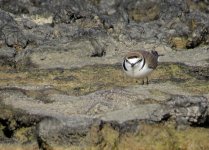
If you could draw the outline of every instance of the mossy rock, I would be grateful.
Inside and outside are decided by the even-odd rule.
[[[128,11],[128,13],[131,19],[132,18],[134,21],[139,22],[146,22],[156,20],[159,18],[160,10],[160,8],[158,4],[154,3],[146,3],[148,4],[144,4],[143,8],[134,7],[134,8]]]
[[[57,93],[61,92],[70,94],[75,95],[82,95],[90,93],[98,90],[109,89],[119,87],[127,87],[137,85],[139,85],[141,80],[140,79],[136,80],[128,77],[124,74],[120,65],[116,64],[117,65],[102,65],[88,66],[80,68],[67,70],[61,69],[40,70],[34,69],[22,71],[6,71],[4,70],[0,71],[0,76],[3,80],[0,84],[2,86],[11,86],[34,85],[38,86],[47,85],[54,87],[52,91]],[[155,71],[151,75],[149,78],[151,83],[173,82],[175,84],[181,85],[181,83],[188,83],[184,85],[192,86],[194,84],[196,87],[197,85],[202,86],[201,80],[207,81],[203,85],[207,86],[208,76],[208,67],[192,67],[179,63],[160,63]],[[27,93],[33,97],[40,97],[44,94],[47,99],[47,93],[35,93],[31,91]],[[47,102],[47,100],[42,100]]]
[[[188,39],[185,37],[172,37],[169,41],[172,47],[176,48],[178,50],[185,50],[188,42]]]

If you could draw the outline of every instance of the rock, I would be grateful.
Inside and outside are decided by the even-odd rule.
[[[180,52],[180,51],[166,53],[165,58],[164,56],[159,58],[159,61],[162,62],[177,62],[179,63],[184,62],[184,64],[191,66],[206,66],[204,67],[208,66],[208,64],[207,59],[209,55],[208,52],[208,48],[206,47],[202,47],[200,48],[196,48],[191,51],[184,51]]]
[[[64,146],[68,146],[84,144],[86,139],[85,138],[92,124],[97,125],[101,124],[100,123],[100,122],[95,120],[95,119],[83,116],[70,116],[72,117],[64,118],[57,118],[59,119],[51,118],[47,118],[42,120],[37,126],[38,140],[40,147],[45,147],[48,145],[51,147],[55,147],[56,145],[60,145],[64,144]],[[47,145],[42,145],[45,144]]]
[[[185,16],[185,20],[184,21],[190,29],[191,33],[187,35],[189,36],[188,41],[186,47],[187,48],[193,48],[198,46],[198,45],[206,43],[208,38],[208,20],[209,18],[203,13],[196,10],[190,13]]]
[[[159,2],[157,1],[158,2],[148,1],[134,1],[127,6],[128,12],[130,18],[137,22],[147,22],[151,21],[156,20],[158,19],[160,15],[160,11]]]
[[[142,49],[151,50],[160,45],[168,46],[167,43],[176,48],[176,50],[195,47],[203,43],[207,43],[208,36],[207,32],[203,32],[200,28],[207,29],[208,19],[206,15],[194,11],[188,12],[188,7],[189,7],[185,1],[179,1],[163,2],[157,1],[153,3],[149,1],[144,2],[132,1],[128,1],[119,3],[115,1],[110,2],[106,1],[101,1],[94,5],[93,2],[88,1],[84,1],[88,7],[84,7],[84,2],[78,1],[75,2],[66,0],[61,2],[52,1],[51,3],[47,2],[42,2],[36,1],[32,2],[31,6],[35,7],[39,6],[44,9],[46,14],[52,14],[53,18],[52,24],[55,26],[50,26],[50,24],[38,25],[37,26],[29,24],[29,20],[25,22],[26,29],[24,31],[28,47],[22,52],[16,55],[17,66],[21,66],[21,68],[58,68],[66,68],[81,67],[85,65],[94,65],[95,63],[104,64],[111,64],[120,62],[124,55],[128,50]],[[136,6],[143,8],[149,8],[152,10],[155,6],[158,17],[154,19],[137,22],[133,21],[130,22],[132,16],[127,12]],[[81,46],[83,41],[87,44],[79,47],[79,53],[85,54],[83,56],[77,55],[70,55],[71,49],[75,49],[70,44],[64,45],[67,43],[76,43],[81,42]],[[169,60],[171,55],[172,59],[176,54],[166,50],[164,59]],[[208,64],[198,56],[198,60],[194,63],[203,64]],[[10,45],[14,44],[14,38],[8,38],[7,43]],[[153,42],[158,44],[152,44],[153,48],[147,49],[146,45]],[[89,58],[89,56],[102,57],[99,61],[97,58]],[[77,57],[84,59],[75,63]],[[97,42],[88,42],[95,38]],[[65,50],[64,56],[59,50]],[[106,9],[109,14],[109,15],[104,14]],[[21,47],[25,47],[24,40],[20,40],[24,42]],[[175,58],[170,61],[178,62]],[[42,52],[47,56],[43,57]],[[18,45],[14,47],[18,50]],[[45,49],[55,49],[49,51]],[[25,37],[20,35],[21,39]],[[183,57],[186,61],[189,59]],[[179,19],[174,17],[179,16]],[[26,28],[31,28],[30,31]],[[199,21],[201,25],[197,24]],[[191,52],[184,52],[189,54]],[[192,36],[194,33],[196,36]],[[193,62],[191,59],[189,62]]]
[[[160,3],[160,8],[161,12],[160,19],[165,20],[163,21],[167,22],[171,20],[176,17],[178,17],[185,14],[189,13],[189,7],[186,1],[185,0],[181,0],[175,1],[176,0],[173,0],[169,1],[165,1]]]
[[[172,37],[170,42],[171,42],[172,47],[174,47],[180,49],[186,48],[187,44],[187,39],[183,37]]]
[[[170,34],[170,36],[175,37],[181,37],[188,38],[186,37],[190,36],[191,32],[192,32],[190,28],[187,24],[187,23],[182,22],[178,19],[172,21],[166,26],[168,27],[172,30],[175,30],[174,34]]]
[[[196,67],[192,67],[190,71],[189,69],[189,73],[194,75],[194,77],[195,75],[197,79],[202,80],[208,80],[209,79],[209,75],[208,71],[209,71],[206,66],[204,69],[204,67],[200,68]]]
[[[0,6],[1,9],[16,15],[22,15],[20,14],[29,15],[39,14],[41,15],[45,13],[46,15],[48,10],[49,12],[51,8],[51,7],[48,6],[51,4],[49,1],[31,0],[33,1],[27,0],[20,0],[14,1],[10,0],[6,1],[2,0],[0,2],[1,5]]]
[[[30,29],[31,29],[37,26],[35,22],[31,21],[32,20],[25,19],[23,22],[25,28]]]
[[[98,91],[87,95],[79,96],[71,96],[57,92],[57,94],[49,88],[47,93],[46,87],[32,88],[22,87],[22,89],[16,88],[10,88],[2,89],[0,94],[2,99],[1,103],[14,109],[25,114],[15,112],[14,122],[9,122],[8,127],[9,131],[16,133],[19,121],[26,126],[31,126],[31,122],[37,124],[37,137],[40,147],[56,147],[56,145],[73,146],[81,146],[79,145],[87,146],[92,144],[93,137],[89,137],[89,134],[95,134],[91,132],[96,127],[99,138],[103,138],[102,134],[108,125],[120,134],[124,134],[128,132],[138,132],[139,128],[141,122],[153,123],[165,121],[170,118],[174,118],[180,126],[181,125],[187,123],[192,125],[197,124],[197,125],[205,123],[208,112],[207,113],[208,105],[208,101],[205,97],[197,96],[189,96],[181,89],[174,86],[165,84],[164,86],[156,85],[151,86],[135,87],[124,89],[119,89]],[[171,96],[161,95],[166,92],[168,95],[169,91],[173,93]],[[1,117],[8,118],[8,113],[4,113]],[[46,103],[43,99],[48,99],[50,100]],[[161,93],[156,91],[160,87]],[[39,92],[39,96],[36,96],[35,92]],[[172,95],[175,93],[185,95]],[[161,100],[161,103],[155,103]],[[151,99],[153,99],[153,103],[151,103]],[[42,89],[46,90],[41,92]],[[29,90],[35,90],[33,92]],[[147,99],[149,99],[147,104]]]
[[[111,44],[111,40],[109,39],[103,39],[103,36],[107,36],[105,35],[101,35],[103,40],[99,40],[99,36],[98,38],[94,40],[94,38],[86,38],[65,42],[63,43],[50,45],[31,49],[27,49],[27,51],[20,53],[16,56],[17,66],[20,66],[24,68],[48,68],[63,68],[67,69],[77,67],[81,67],[87,65],[91,65],[97,63],[101,64],[105,62],[110,63],[114,63],[118,62],[116,60],[108,61],[107,62],[108,58],[104,58],[103,60],[97,59],[94,57],[100,57],[104,55],[105,55],[106,50],[104,48]],[[27,64],[31,64],[28,67]],[[60,41],[55,42],[56,43]]]
[[[147,104],[143,105],[137,105],[137,106],[135,109],[134,107],[130,109],[130,108],[120,110],[106,113],[106,114],[100,116],[102,120],[107,121],[116,121],[120,123],[120,124],[124,123],[128,121],[136,120],[140,120],[142,121],[144,120],[152,122],[159,122],[163,120],[168,118],[169,117],[169,113],[163,110],[162,106],[161,106],[157,104]],[[159,111],[157,110],[161,110],[161,112]]]
[[[0,37],[4,39],[7,46],[13,47],[17,49],[17,50],[25,48],[27,44],[27,40],[23,33],[21,31],[18,27],[18,26],[14,19],[7,13],[1,10],[0,11],[0,16],[1,20],[0,25]]]
[[[28,6],[29,2],[30,1],[25,0],[27,1],[21,0],[16,1],[12,1],[8,0],[10,1],[5,1],[1,0],[0,3],[1,9],[2,9],[9,12],[16,14],[23,14],[21,13],[25,14],[29,13],[29,10],[27,6]]]
[[[62,8],[59,9],[61,10],[58,9],[54,16],[53,20],[52,24],[53,22],[53,25],[60,23],[65,23],[69,24],[76,21],[78,19],[80,19],[86,17],[81,15],[77,12],[78,13],[74,12],[73,12],[67,9],[66,10]]]
[[[96,39],[92,39],[90,40],[93,47],[94,47],[94,51],[91,55],[91,57],[100,57],[104,56],[106,52],[105,53],[105,49],[104,46],[100,45],[97,41]]]
[[[208,30],[209,28],[207,27],[202,27],[201,25],[199,26],[193,31],[192,36],[187,43],[186,47],[188,48],[192,48],[196,47],[202,43],[206,42],[206,41],[208,38]]]
[[[14,48],[5,47],[1,47],[3,48],[0,48],[0,62],[1,66],[5,65],[6,67],[7,65],[10,66],[14,67],[15,65],[15,61],[14,59],[16,52]]]
[[[208,123],[208,97],[209,39],[208,28],[209,22],[207,1],[175,0],[163,1],[127,0],[123,1],[115,0],[64,0],[60,1],[54,0],[24,0],[10,1],[0,0],[0,109],[0,138],[2,143],[21,144],[30,143],[38,141],[40,149],[123,149],[142,149],[147,148],[168,149],[184,148],[190,149],[184,145],[194,145],[209,149],[202,139],[208,139],[208,135],[201,133],[209,133],[207,128],[202,129],[200,126],[206,127]],[[164,55],[159,58],[159,64],[157,68],[149,77],[150,85],[140,85],[140,81],[124,76],[121,67],[124,55],[130,50],[155,50]],[[176,132],[176,125],[178,130],[182,127],[188,127],[191,129],[184,128],[185,132]],[[165,126],[175,126],[170,128]],[[186,141],[182,140],[184,136]],[[196,141],[188,144],[188,142]]]
[[[1,132],[0,131],[1,144],[12,144],[17,143],[17,140],[20,143],[33,142],[36,140],[35,133],[35,126],[41,119],[39,116],[33,115],[28,114],[21,110],[16,109],[14,110],[10,107],[3,104],[2,104],[0,108],[1,110],[0,120],[0,124]]]
[[[171,113],[173,117],[177,119],[178,124],[183,124],[187,123],[192,124],[201,124],[205,122],[207,118],[208,112],[208,99],[204,97],[200,96],[191,96],[193,97],[177,95],[175,96],[174,96],[167,102],[167,106],[172,110]]]

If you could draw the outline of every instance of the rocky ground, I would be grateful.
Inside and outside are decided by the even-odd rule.
[[[209,95],[209,2],[201,0],[169,0],[163,1],[139,0],[22,0],[0,0],[0,149],[29,149],[33,150],[40,149],[48,150],[77,149],[84,149],[153,150],[167,150],[186,149],[190,150],[209,149],[208,139],[209,135],[208,105]],[[140,80],[131,79],[125,76],[120,65],[124,56],[129,51],[139,49],[148,50],[155,50],[164,55],[159,58],[159,65],[150,77],[150,85],[142,85]]]

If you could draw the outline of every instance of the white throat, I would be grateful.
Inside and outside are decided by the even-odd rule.
[[[139,58],[132,58],[127,60],[132,64],[134,64],[138,62],[139,60]]]

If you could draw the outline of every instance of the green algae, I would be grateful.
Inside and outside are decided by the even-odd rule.
[[[20,143],[25,144],[23,143],[28,143],[36,140],[36,138],[34,132],[34,127],[22,127],[18,129],[17,129],[14,134],[14,138]]]
[[[151,21],[155,20],[159,18],[160,11],[160,7],[158,3],[153,2],[148,4],[144,3],[144,7],[146,8],[134,7],[132,9],[128,10],[128,14],[134,21],[139,22],[144,22]]]
[[[1,112],[0,115],[0,137],[2,140],[2,146],[0,143],[0,149],[4,149],[4,145],[6,147],[10,147],[10,145],[4,144],[4,140],[6,144],[8,141],[12,142],[16,141],[20,144],[24,144],[33,143],[36,141],[36,136],[35,127],[34,125],[39,121],[40,121],[37,116],[31,115],[19,109],[14,109],[10,106],[5,105],[1,103],[0,108]]]
[[[121,66],[117,65],[99,65],[95,66],[88,66],[80,68],[67,70],[61,69],[39,70],[34,69],[30,70],[14,71],[10,71],[0,70],[0,79],[1,81],[0,86],[18,86],[29,85],[40,86],[48,85],[59,91],[75,95],[82,95],[90,93],[99,90],[116,88],[117,87],[127,87],[136,85],[140,85],[140,79],[133,79],[126,76],[123,72]],[[199,93],[205,93],[208,87],[208,68],[196,68],[177,63],[161,63],[149,78],[149,82],[154,84],[156,83],[171,82],[182,87],[183,87],[189,91],[192,91],[196,88],[198,88]]]
[[[90,136],[87,136],[88,141],[94,139],[92,143],[84,147],[76,146],[70,146],[66,147],[63,145],[57,145],[53,147],[53,149],[60,150],[111,150],[168,150],[204,150],[209,149],[208,139],[209,137],[209,129],[205,128],[197,127],[199,128],[192,127],[188,127],[183,130],[177,130],[174,123],[168,122],[169,123],[153,124],[140,124],[138,130],[133,133],[127,132],[123,134],[120,134],[119,131],[108,124],[104,125],[100,130],[94,128],[90,130]]]
[[[19,144],[0,144],[0,149],[3,150],[39,150],[37,143],[33,143],[31,144],[23,144],[25,145]]]
[[[185,91],[190,92],[194,94],[208,94],[209,92],[209,81],[201,80],[192,80],[190,81],[189,81],[181,85],[184,89]]]
[[[99,4],[101,0],[88,0],[94,5],[98,5]]]
[[[0,137],[1,139],[5,137],[3,130],[5,129],[5,125],[4,127],[0,122]]]
[[[175,83],[180,83],[191,79],[192,78],[194,77],[188,73],[187,72],[188,68],[184,65],[176,63],[169,63],[167,64],[163,63],[161,64],[160,64],[156,71],[154,75],[160,80],[165,81],[171,81]]]
[[[160,124],[162,125],[142,125],[141,129],[137,135],[135,136],[129,134],[125,135],[121,138],[121,143],[118,144],[119,149],[123,147],[125,149],[133,148],[134,149],[153,150],[151,149],[160,150],[190,150],[207,149],[209,148],[209,144],[207,142],[208,137],[209,139],[208,129],[204,128],[192,128],[190,127],[184,130],[176,130],[174,126],[164,125]]]

